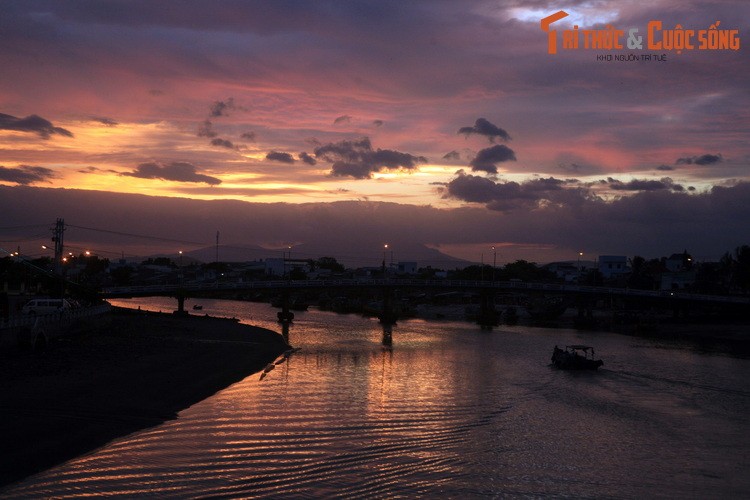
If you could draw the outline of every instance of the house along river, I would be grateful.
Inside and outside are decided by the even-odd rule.
[[[129,497],[352,498],[456,498],[561,496],[599,498],[747,498],[750,494],[750,360],[698,351],[687,345],[605,333],[512,326],[487,331],[467,322],[406,320],[393,327],[391,345],[384,345],[384,332],[377,320],[312,310],[297,314],[288,332],[289,343],[301,349],[261,379],[258,373],[181,412],[176,420],[115,440],[99,450],[27,479],[0,493],[6,498],[120,495]],[[274,309],[265,304],[200,299],[204,314],[227,316],[281,332]],[[593,344],[605,365],[597,372],[577,373],[560,371],[548,366],[553,346],[573,343]],[[172,299],[151,298],[113,301],[118,305],[170,312],[176,306]]]

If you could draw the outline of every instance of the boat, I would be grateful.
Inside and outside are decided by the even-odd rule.
[[[557,346],[554,347],[552,358],[552,364],[561,369],[576,370],[594,370],[603,365],[602,359],[594,359],[594,350],[592,346],[578,345],[569,345],[562,349]]]

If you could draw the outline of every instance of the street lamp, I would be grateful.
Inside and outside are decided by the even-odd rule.
[[[493,264],[492,281],[494,282],[495,277],[496,259],[497,254],[496,251],[496,247],[494,246],[492,246],[493,254]]]
[[[388,244],[384,244],[383,254],[382,267],[383,276],[385,279],[386,273],[386,252],[388,248]]]

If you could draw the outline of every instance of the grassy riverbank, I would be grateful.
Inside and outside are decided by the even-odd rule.
[[[0,487],[94,449],[117,437],[175,418],[176,413],[259,370],[288,348],[280,335],[272,331],[223,319],[194,316],[184,317],[116,308],[112,313],[81,325],[66,336],[55,340],[44,353],[10,351],[0,354]]]

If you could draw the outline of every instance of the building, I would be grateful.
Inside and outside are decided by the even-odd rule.
[[[413,275],[417,274],[417,262],[398,262],[396,271],[398,275]]]
[[[627,256],[618,256],[604,255],[598,257],[598,270],[605,279],[616,277],[629,273],[630,269],[627,264]]]

